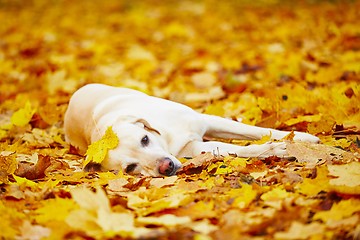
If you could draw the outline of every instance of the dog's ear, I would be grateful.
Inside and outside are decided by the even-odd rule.
[[[151,126],[145,119],[136,119],[138,120],[134,123],[137,123],[142,124],[145,129],[145,130],[150,131],[156,132],[157,134],[161,135],[160,132],[152,127]]]

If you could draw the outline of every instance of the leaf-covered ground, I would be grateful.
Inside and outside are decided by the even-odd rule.
[[[0,239],[121,239],[125,238],[182,239],[360,239],[360,171],[359,154],[360,104],[360,2],[356,1],[249,1],[160,1],[92,1],[0,0],[0,235]],[[288,142],[288,151],[297,159],[287,160],[274,157],[263,160],[252,158],[216,157],[206,154],[184,162],[184,167],[176,176],[164,178],[152,178],[109,172],[81,172],[83,157],[78,155],[64,142],[63,127],[63,115],[71,95],[78,87],[91,82],[99,82],[117,86],[131,87],[161,97],[184,103],[202,112],[238,119],[250,124],[278,129],[307,131],[320,137],[322,145],[310,145]],[[236,140],[235,144],[248,144]]]

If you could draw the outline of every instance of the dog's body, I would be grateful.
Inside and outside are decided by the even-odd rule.
[[[261,145],[240,146],[214,141],[203,142],[204,137],[227,139],[247,139],[251,140],[258,139],[265,135],[270,135],[272,139],[280,139],[286,136],[289,132],[257,127],[211,115],[201,114],[184,105],[159,98],[149,96],[143,93],[129,89],[112,87],[100,84],[89,84],[78,90],[71,98],[65,117],[64,125],[66,139],[70,144],[79,149],[81,153],[85,152],[89,144],[100,139],[108,127],[112,126],[113,130],[119,139],[119,145],[114,149],[109,151],[107,158],[102,164],[103,169],[117,169],[121,168],[128,173],[139,173],[152,176],[165,175],[174,175],[181,164],[177,158],[184,157],[192,157],[204,152],[212,152],[222,155],[234,154],[244,157],[265,157],[274,155],[282,157],[286,156],[286,145],[281,142],[274,142]],[[295,132],[295,140],[318,142],[318,138],[309,134],[299,132]]]

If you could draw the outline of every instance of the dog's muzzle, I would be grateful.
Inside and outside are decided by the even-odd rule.
[[[158,170],[160,174],[167,176],[171,176],[175,174],[176,172],[176,171],[181,167],[176,164],[169,158],[165,158],[161,160],[160,159],[159,166]]]

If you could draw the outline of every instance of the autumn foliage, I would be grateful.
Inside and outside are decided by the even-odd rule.
[[[0,239],[124,239],[129,238],[170,239],[360,239],[360,164],[359,160],[360,100],[360,1],[216,1],[212,0],[196,1],[88,1],[0,0],[0,234]],[[286,130],[307,131],[321,138],[321,144],[305,144],[292,142],[290,135],[287,140],[288,152],[295,158],[286,160],[272,157],[266,159],[212,156],[209,152],[192,159],[182,159],[184,166],[176,176],[159,178],[126,175],[121,172],[83,172],[82,167],[86,157],[78,155],[64,140],[63,117],[70,96],[79,87],[91,81],[134,88],[150,94],[186,104],[201,112],[242,120],[249,124]],[[233,140],[236,145],[249,143]]]

